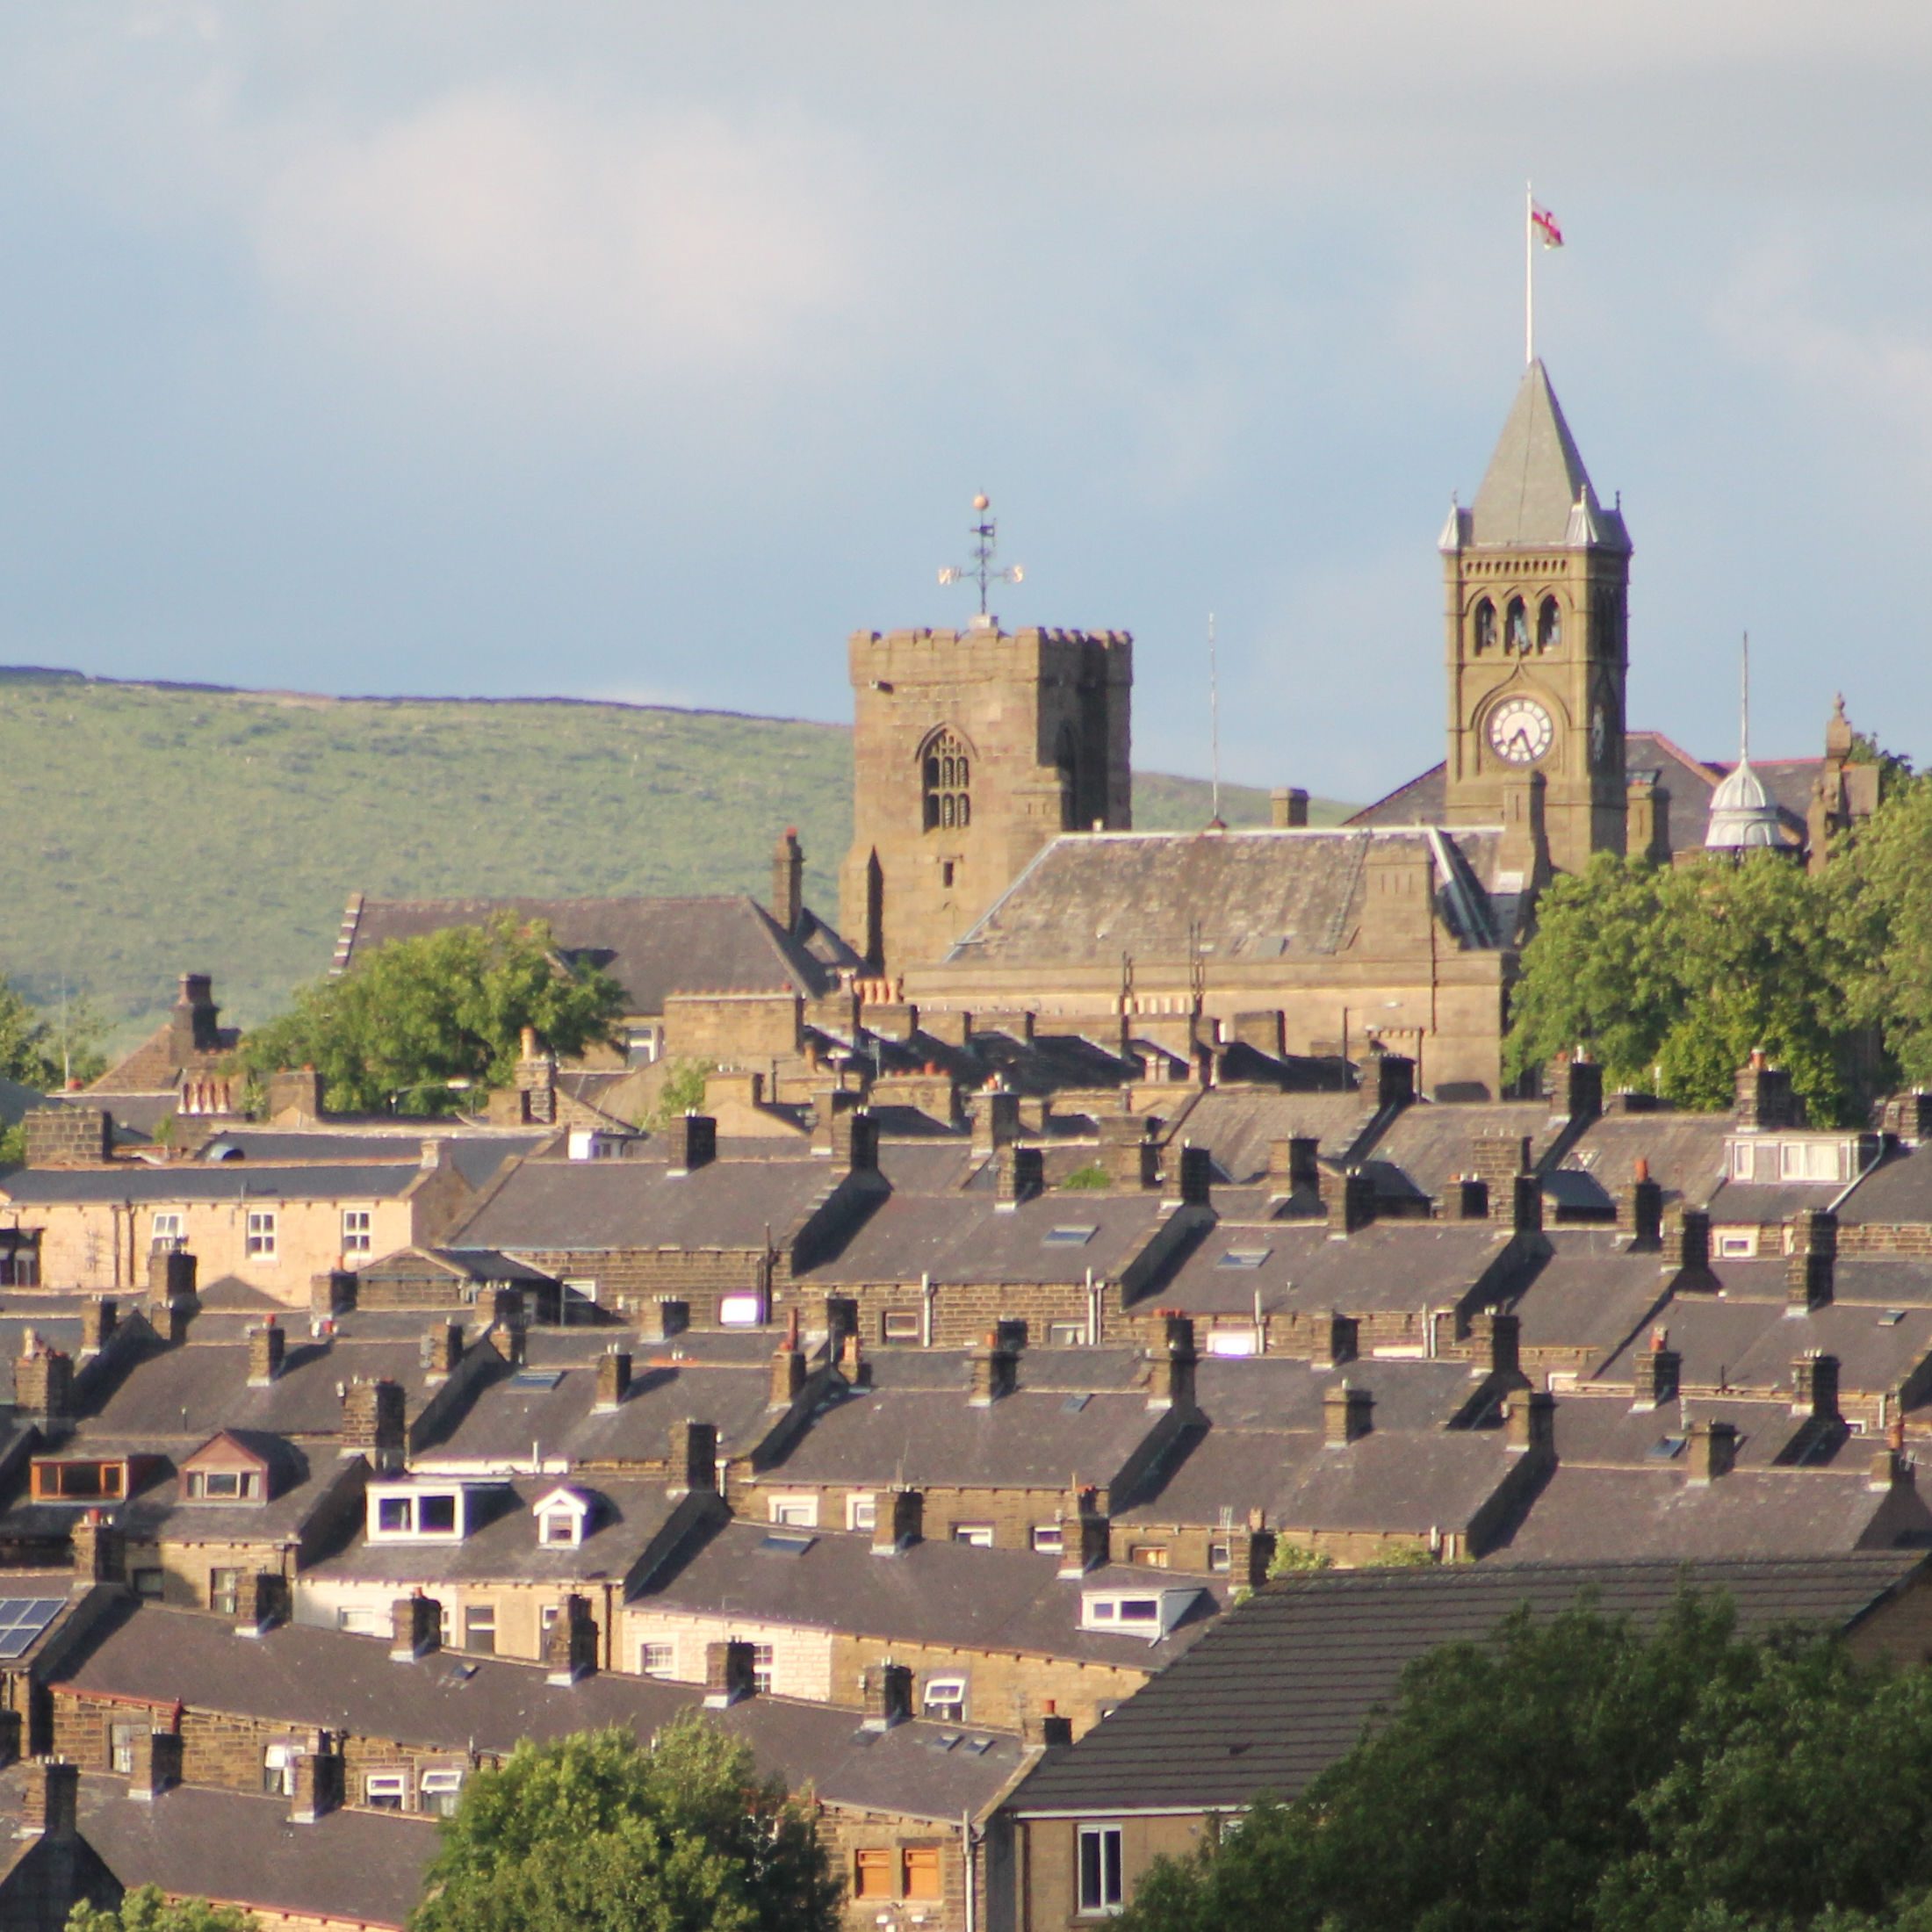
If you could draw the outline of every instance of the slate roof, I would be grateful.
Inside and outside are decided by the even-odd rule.
[[[1123,949],[1146,960],[1182,960],[1195,944],[1211,965],[1333,958],[1342,949],[1362,912],[1368,841],[1359,831],[1270,829],[1208,834],[1112,833],[1061,835],[1044,846],[1007,891],[947,955],[948,964],[1117,968]],[[1489,875],[1497,833],[1459,830],[1453,839],[1479,880]],[[1421,837],[1395,828],[1374,835],[1397,840]],[[1446,896],[1438,896],[1443,918],[1452,916]]]
[[[115,1201],[328,1200],[348,1198],[395,1198],[406,1193],[426,1171],[414,1158],[407,1163],[359,1162],[352,1164],[259,1165],[250,1163],[150,1164],[141,1161],[124,1161],[93,1168],[19,1168],[0,1181],[0,1196],[22,1207],[65,1203]]]
[[[580,1252],[667,1247],[764,1248],[768,1240],[781,1244],[836,1182],[832,1162],[797,1157],[774,1160],[717,1159],[686,1175],[675,1175],[658,1162],[539,1160],[523,1163],[443,1244],[453,1251],[486,1247],[510,1253],[565,1250]]]
[[[1205,1595],[1183,1624],[1162,1641],[1080,1628],[1082,1590],[1119,1585],[1144,1588],[1152,1581],[1146,1568],[1106,1565],[1074,1580],[1057,1577],[1057,1557],[922,1539],[891,1557],[874,1555],[869,1535],[812,1532],[802,1554],[778,1554],[768,1547],[768,1526],[739,1521],[722,1526],[674,1569],[667,1568],[630,1602],[631,1609],[717,1615],[873,1637],[881,1640],[1071,1658],[1150,1672],[1164,1667],[1202,1634],[1218,1609],[1227,1580],[1168,1571],[1157,1579],[1163,1589],[1196,1584]],[[784,1532],[793,1543],[809,1532]]]
[[[840,969],[857,970],[862,962],[830,927],[808,912],[803,938],[790,936],[748,895],[688,898],[351,899],[344,921],[335,970],[345,970],[382,943],[455,926],[480,925],[504,910],[524,920],[547,920],[560,954],[602,968],[622,985],[633,1014],[661,1014],[667,997],[678,992],[794,992],[811,999],[833,988]]]
[[[504,1659],[435,1653],[410,1666],[390,1662],[388,1640],[299,1625],[281,1625],[256,1639],[240,1638],[219,1618],[149,1604],[124,1609],[61,1680],[82,1690],[139,1700],[169,1711],[177,1698],[191,1706],[430,1746],[507,1755],[526,1735],[539,1741],[617,1723],[647,1736],[701,1700],[702,1691],[655,1680],[597,1673],[567,1687],[547,1684],[543,1667]],[[852,1711],[758,1695],[711,1716],[720,1728],[749,1744],[763,1767],[782,1773],[795,1788],[810,1781],[825,1801],[948,1823],[988,1806],[1022,1764],[1026,1749],[1014,1738],[916,1720],[880,1734],[861,1731]]]
[[[1291,1798],[1354,1744],[1376,1708],[1388,1701],[1405,1665],[1443,1642],[1485,1640],[1518,1604],[1546,1617],[1592,1598],[1605,1614],[1653,1622],[1686,1586],[1727,1592],[1747,1632],[1798,1621],[1840,1629],[1856,1622],[1907,1581],[1924,1558],[1891,1553],[1760,1561],[1639,1561],[1592,1565],[1503,1565],[1337,1572],[1272,1582],[1071,1748],[1049,1752],[1017,1790],[1009,1808],[1022,1815],[1240,1808],[1265,1791]]]
[[[1470,513],[1468,540],[1479,545],[1575,545],[1582,541],[1609,551],[1628,551],[1631,545],[1619,512],[1598,505],[1589,476],[1540,358],[1532,361],[1525,371]],[[1581,501],[1588,522],[1581,531],[1572,519]]]
[[[1235,1184],[1251,1182],[1266,1176],[1272,1142],[1295,1137],[1316,1137],[1321,1157],[1338,1162],[1373,1115],[1373,1098],[1358,1091],[1330,1092],[1280,1092],[1257,1087],[1218,1086],[1201,1094],[1177,1130],[1180,1138],[1208,1149],[1221,1171]]]
[[[420,1895],[424,1871],[440,1847],[433,1819],[338,1807],[312,1824],[290,1824],[287,1799],[176,1784],[152,1802],[130,1802],[126,1779],[84,1770],[78,1783],[79,1833],[126,1888],[152,1884],[170,1895],[211,1899],[311,1920],[347,1921],[374,1928],[401,1928]],[[17,1817],[24,1800],[26,1767],[17,1763],[0,1772],[0,1813]]]
[[[1882,1162],[1856,1184],[1836,1208],[1842,1223],[1893,1225],[1932,1222],[1932,1143],[1928,1143]]]
[[[246,1127],[223,1132],[210,1146],[234,1150],[240,1160],[270,1167],[312,1163],[347,1165],[362,1163],[419,1163],[423,1142],[428,1137],[421,1123],[411,1123],[400,1129],[261,1129]],[[551,1137],[549,1133],[510,1132],[460,1132],[446,1136],[452,1163],[473,1187],[482,1186],[508,1159],[531,1153]],[[205,1150],[198,1158],[206,1165],[221,1164]]]
[[[1086,1398],[1026,1389],[1022,1359],[1020,1390],[982,1409],[917,1390],[856,1391],[821,1413],[781,1464],[761,1474],[761,1487],[850,1482],[883,1488],[901,1481],[912,1487],[1065,1489],[1077,1474],[1084,1481],[1107,1485],[1169,1412],[1149,1409],[1142,1395],[1099,1393]]]

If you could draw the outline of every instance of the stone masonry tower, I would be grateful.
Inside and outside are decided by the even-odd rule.
[[[1451,825],[1503,823],[1506,798],[1532,770],[1543,779],[1542,808],[1552,864],[1562,870],[1578,870],[1596,850],[1624,850],[1626,804],[1625,760],[1627,588],[1631,545],[1619,509],[1600,506],[1540,359],[1528,366],[1472,509],[1453,508],[1441,540],[1446,595],[1448,699],[1445,822]]]
[[[854,695],[854,839],[840,875],[840,911],[843,931],[874,971],[896,976],[910,965],[940,960],[1049,839],[1063,832],[1131,829],[1130,721],[1132,645],[1128,633],[1029,629],[1006,634],[990,618],[962,630],[857,632],[849,640],[849,671]]]

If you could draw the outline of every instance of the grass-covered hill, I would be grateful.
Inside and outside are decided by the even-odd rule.
[[[326,970],[347,895],[669,893],[743,890],[768,896],[770,847],[788,823],[800,827],[812,904],[836,915],[835,873],[851,830],[849,731],[836,725],[710,712],[565,701],[369,700],[102,681],[53,671],[0,671],[0,755],[13,782],[0,856],[1,969],[37,1001],[85,991],[123,1037],[138,1018],[168,1003],[179,971],[210,970],[228,1018],[250,1024],[277,1011],[292,986]],[[1137,775],[1135,823],[1150,829],[1196,827],[1208,818],[1208,786],[1199,781]],[[1267,822],[1265,792],[1224,786],[1222,813],[1231,825]],[[1317,823],[1345,808],[1317,806]]]

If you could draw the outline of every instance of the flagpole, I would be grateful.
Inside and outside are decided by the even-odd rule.
[[[1525,227],[1525,365],[1534,362],[1533,333],[1533,297],[1534,221],[1533,184],[1526,183]]]

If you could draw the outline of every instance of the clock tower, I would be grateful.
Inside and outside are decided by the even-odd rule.
[[[1624,748],[1629,540],[1619,510],[1600,505],[1540,360],[1529,364],[1472,508],[1453,508],[1441,540],[1446,595],[1448,723],[1445,821],[1450,825],[1501,825],[1510,782],[1533,769],[1544,779],[1543,810],[1552,863],[1561,870],[1579,870],[1594,851],[1624,849],[1626,795]]]

